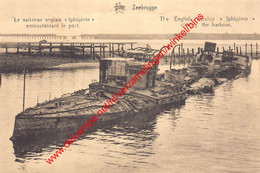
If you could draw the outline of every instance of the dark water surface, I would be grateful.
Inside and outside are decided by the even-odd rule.
[[[51,166],[45,162],[63,142],[43,139],[37,143],[32,142],[23,146],[15,145],[8,139],[12,136],[15,117],[22,109],[23,74],[2,74],[2,83],[0,87],[0,105],[1,145],[0,172],[126,172],[260,172],[260,72],[260,61],[254,60],[251,74],[247,77],[225,83],[215,88],[214,93],[189,97],[184,105],[176,108],[169,108],[156,115],[151,115],[148,121],[143,119],[139,114],[133,122],[126,121],[109,127],[105,127],[85,136],[72,144]],[[58,70],[29,73],[27,77],[26,98],[26,107],[36,105],[38,95],[40,103],[48,99],[51,91],[51,98],[61,96],[62,94],[88,87],[93,79],[98,79],[98,69],[80,69],[64,71]]]

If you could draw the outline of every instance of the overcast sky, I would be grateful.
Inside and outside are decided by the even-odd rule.
[[[194,18],[200,13],[207,17],[207,16],[216,18],[215,23],[226,23],[226,16],[244,17],[248,17],[248,22],[231,22],[232,27],[225,28],[213,27],[204,27],[200,26],[197,28],[192,30],[192,32],[209,33],[253,33],[257,32],[260,33],[260,0],[175,0],[44,0],[40,1],[36,0],[0,0],[0,26],[0,33],[52,33],[62,35],[73,35],[103,33],[118,33],[125,34],[129,33],[134,34],[138,33],[143,34],[158,34],[179,32],[181,29],[180,23],[173,20],[174,16],[183,17],[189,17]],[[85,17],[94,18],[96,21],[89,23],[81,23],[80,28],[74,29],[26,29],[26,23],[14,23],[14,17],[19,18],[48,18],[59,17],[63,18],[72,17]],[[144,11],[132,11],[133,4],[140,5],[153,5],[157,6],[158,10],[154,12]],[[114,5],[119,2],[126,7],[126,11],[122,14],[115,14]],[[170,22],[164,22],[160,21],[160,16],[170,17]],[[223,17],[222,21],[219,20]]]

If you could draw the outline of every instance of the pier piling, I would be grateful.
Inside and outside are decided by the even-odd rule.
[[[83,55],[83,59],[85,56],[85,44],[83,43],[82,51]]]
[[[17,43],[17,54],[19,54],[19,43]]]
[[[112,44],[112,55],[114,58],[114,44]]]
[[[95,57],[93,55],[93,46],[94,45],[90,44],[90,52],[91,58]]]
[[[105,44],[103,42],[103,58],[105,58]]]
[[[49,49],[50,52],[50,56],[52,53],[52,43],[50,43],[50,51]]]
[[[190,64],[190,57],[189,52],[189,48],[187,48],[187,52],[188,60],[188,64]]]
[[[93,43],[93,58],[95,61],[95,45]]]
[[[253,57],[253,53],[252,42],[250,46],[251,46],[251,57]]]
[[[109,43],[109,56],[111,56],[111,43]]]
[[[245,43],[245,54],[247,57],[247,43]]]
[[[8,53],[8,44],[6,43],[5,45],[6,53]]]
[[[258,43],[256,43],[256,57],[258,60]]]
[[[28,43],[28,50],[29,56],[31,53],[31,45],[32,44]]]

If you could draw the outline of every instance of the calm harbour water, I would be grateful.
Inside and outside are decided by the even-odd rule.
[[[227,82],[215,88],[213,93],[189,97],[184,105],[176,108],[169,108],[156,115],[151,117],[150,121],[142,122],[142,117],[137,122],[127,122],[110,127],[99,129],[95,132],[87,135],[82,139],[77,141],[51,165],[45,162],[53,153],[61,143],[55,144],[51,141],[41,141],[48,145],[29,150],[20,150],[14,154],[13,143],[9,140],[13,132],[15,117],[22,109],[23,74],[2,74],[2,83],[0,87],[0,105],[1,145],[0,172],[107,172],[260,172],[260,80],[260,60],[253,60],[251,75],[247,77]],[[39,95],[39,103],[49,99],[49,95],[51,91],[51,98],[83,88],[87,88],[92,79],[98,79],[98,69],[79,69],[75,70],[57,70],[27,73],[26,100],[26,107],[35,106]]]

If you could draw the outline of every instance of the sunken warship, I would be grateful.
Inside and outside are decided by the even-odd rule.
[[[250,72],[250,59],[246,56],[235,56],[230,52],[224,52],[221,54],[215,52],[216,44],[206,42],[204,51],[196,55],[192,63],[186,68],[180,70],[172,69],[166,71],[162,74],[158,74],[158,65],[154,66],[133,85],[129,91],[122,95],[117,102],[111,105],[93,125],[97,127],[109,123],[118,122],[121,118],[139,115],[149,118],[149,114],[158,112],[167,105],[176,105],[183,104],[187,98],[187,94],[194,94],[211,91],[213,87],[222,83],[226,80],[232,78],[245,75]],[[15,140],[41,137],[46,134],[61,133],[75,130],[82,126],[82,123],[88,120],[99,111],[115,92],[117,92],[140,71],[144,64],[148,62],[153,57],[158,50],[151,49],[150,47],[133,49],[121,53],[122,57],[104,58],[100,60],[100,69],[99,82],[93,80],[88,89],[83,89],[50,101],[38,104],[34,107],[27,109],[16,116],[14,130],[11,140]],[[127,55],[124,58],[123,54]]]
[[[15,125],[13,135],[11,139],[18,139],[26,137],[36,137],[43,134],[50,134],[54,132],[71,131],[81,126],[83,122],[86,122],[102,108],[108,99],[112,98],[112,94],[119,91],[127,82],[132,79],[143,66],[145,62],[140,61],[133,58],[112,57],[114,58],[105,58],[100,60],[100,82],[92,81],[88,89],[83,89],[66,96],[43,103],[41,103],[34,107],[27,109],[16,116],[15,121]],[[120,118],[137,114],[144,115],[151,111],[153,112],[159,109],[161,105],[173,103],[179,103],[185,101],[186,97],[186,91],[180,84],[174,85],[170,83],[160,84],[161,85],[156,84],[156,75],[158,70],[158,66],[154,66],[149,71],[138,80],[135,85],[131,87],[128,92],[121,96],[119,100],[115,103],[105,112],[102,115],[94,125],[98,125],[119,120]]]

